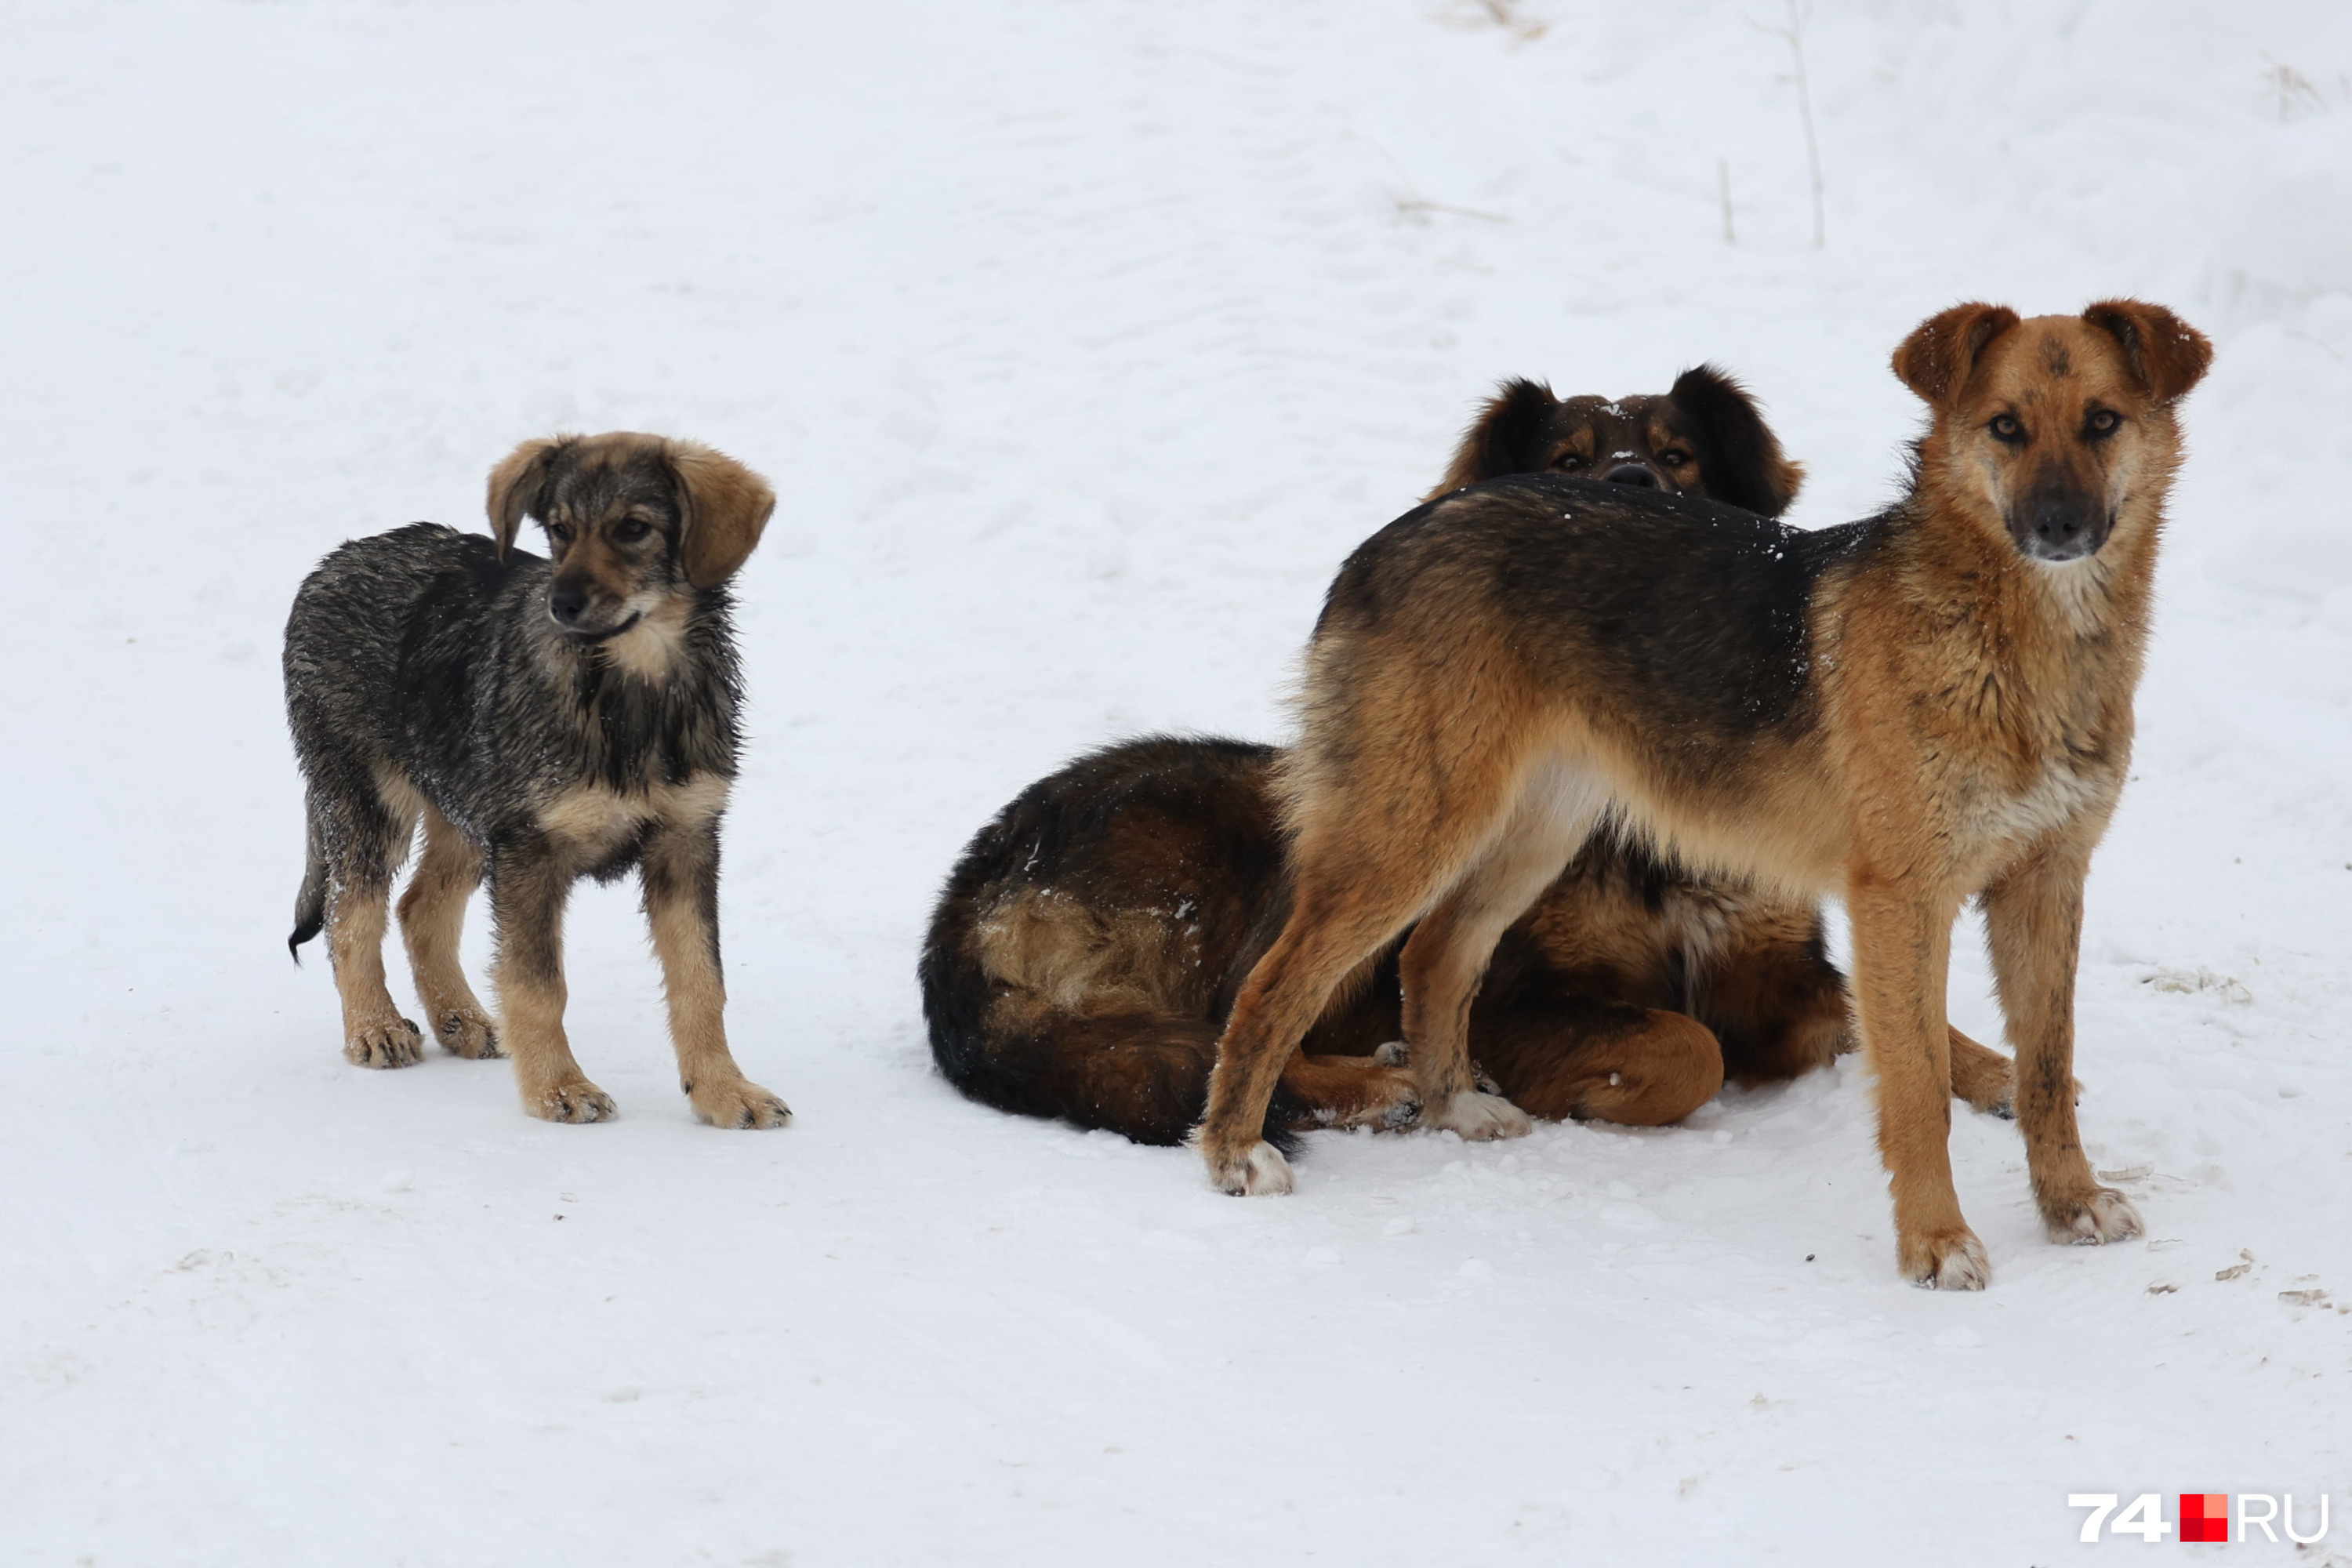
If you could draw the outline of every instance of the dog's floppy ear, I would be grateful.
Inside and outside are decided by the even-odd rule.
[[[1433,500],[1458,489],[1490,479],[1542,469],[1548,454],[1546,445],[1552,417],[1559,401],[1547,384],[1525,379],[1505,382],[1466,429],[1443,480],[1423,500]]]
[[[1711,363],[1683,371],[1672,386],[1670,399],[1696,426],[1702,437],[1702,473],[1708,497],[1770,517],[1779,517],[1793,500],[1803,480],[1803,466],[1788,458],[1752,396],[1735,378]]]
[[[488,484],[487,511],[493,527],[499,559],[503,561],[512,547],[521,522],[526,516],[542,517],[548,500],[547,489],[554,458],[575,437],[561,436],[524,442],[492,469]]]
[[[2083,320],[2114,336],[2122,346],[2134,374],[2158,400],[2169,404],[2187,393],[2203,377],[2213,353],[2210,340],[2165,308],[2126,298],[2097,302],[2083,311]]]
[[[755,548],[776,503],[772,490],[759,475],[712,448],[690,441],[672,440],[667,444],[667,458],[684,503],[683,561],[689,581],[698,588],[712,588],[733,575]]]
[[[2018,324],[2020,317],[2010,308],[1981,303],[1968,303],[1950,308],[1926,321],[1895,352],[1892,362],[1894,372],[1912,391],[1931,405],[1941,408],[1958,397],[1983,351],[1996,337]]]

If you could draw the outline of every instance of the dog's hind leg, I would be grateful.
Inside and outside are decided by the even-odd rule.
[[[428,802],[424,808],[424,849],[415,873],[398,903],[399,921],[413,974],[429,1026],[447,1049],[465,1058],[484,1058],[502,1056],[492,1018],[476,997],[459,965],[459,942],[467,901],[481,879],[479,852]]]
[[[1375,871],[1352,878],[1349,888],[1327,889],[1314,874],[1303,872],[1288,921],[1243,985],[1219,1043],[1209,1082],[1206,1112],[1195,1137],[1215,1186],[1236,1196],[1289,1193],[1295,1184],[1286,1161],[1262,1135],[1272,1095],[1297,1047],[1340,983],[1409,920],[1431,895],[1427,886],[1383,886]]]
[[[1498,827],[1511,805],[1499,765],[1485,769],[1496,788],[1450,803],[1432,788],[1391,787],[1376,777],[1310,794],[1296,812],[1299,826],[1292,848],[1292,904],[1283,930],[1244,980],[1220,1038],[1204,1118],[1195,1136],[1215,1185],[1231,1194],[1255,1195],[1289,1192],[1294,1184],[1286,1160],[1260,1136],[1273,1091],[1292,1054],[1345,980],[1460,877]]]
[[[2135,1237],[2142,1232],[2141,1219],[2122,1194],[2098,1185],[2079,1141],[2072,1072],[2074,987],[2079,950],[2085,865],[2071,845],[2044,847],[1985,891],[1983,901],[1998,992],[2017,1054],[2015,1102],[2037,1204],[2053,1241],[2098,1244]]]
[[[1309,654],[1306,733],[1281,765],[1290,829],[1290,910],[1281,931],[1242,984],[1221,1037],[1204,1119],[1196,1138],[1214,1184],[1230,1194],[1281,1193],[1293,1186],[1287,1163],[1260,1134],[1271,1096],[1283,1068],[1345,979],[1488,856],[1518,807],[1535,744],[1524,672],[1507,644],[1459,640],[1444,659],[1324,626]],[[1526,1131],[1525,1118],[1506,1106],[1501,1130]],[[1414,1063],[1425,1119],[1433,1109],[1423,1068]],[[1538,880],[1519,897],[1514,915],[1541,889]],[[1451,1090],[1454,1076],[1441,1066],[1441,1081]],[[1562,851],[1549,869],[1555,875],[1569,857]]]
[[[1952,1180],[1949,1152],[1950,1082],[1948,1027],[1943,1004],[1948,979],[1950,929],[1958,911],[1958,898],[1920,897],[1916,873],[1891,882],[1856,874],[1847,891],[1855,952],[1855,995],[1865,1052],[1877,1079],[1880,1147],[1892,1178],[1899,1268],[1914,1283],[1946,1289],[1981,1289],[1990,1280],[1983,1247],[1962,1216]]]
[[[1481,1092],[1472,1079],[1468,1034],[1471,1006],[1500,935],[1554,882],[1587,837],[1607,796],[1582,773],[1553,765],[1538,769],[1522,787],[1511,816],[1480,858],[1423,918],[1400,955],[1403,1032],[1423,1098],[1422,1125],[1476,1139],[1515,1137],[1532,1130],[1527,1114],[1500,1096]]]
[[[318,837],[325,848],[327,880],[326,927],[331,960],[341,1005],[345,1058],[356,1065],[377,1068],[405,1068],[422,1059],[422,1037],[415,1024],[402,1016],[388,990],[383,955],[392,882],[414,834],[416,817],[414,795],[403,786],[361,795],[356,792],[324,807],[334,815],[330,822],[317,825]]]
[[[493,845],[488,866],[491,906],[498,934],[494,980],[499,996],[499,1039],[514,1062],[518,1087],[527,1113],[551,1121],[577,1123],[608,1120],[618,1114],[614,1101],[584,1076],[571,1050],[562,1020],[567,994],[562,963],[562,921],[572,877],[554,858],[543,839],[527,838]]]
[[[745,1078],[728,1047],[723,1016],[725,998],[718,921],[718,859],[717,818],[692,825],[657,827],[644,847],[640,868],[645,911],[664,975],[671,1030],[683,1089],[698,1120],[721,1128],[772,1128],[786,1125],[792,1113],[781,1098]]]

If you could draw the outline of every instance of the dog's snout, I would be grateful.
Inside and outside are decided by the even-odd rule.
[[[1606,482],[1623,484],[1653,489],[1662,488],[1658,475],[1647,466],[1636,463],[1624,463],[1612,468],[1602,476]]]
[[[2052,562],[2071,561],[2095,552],[2104,542],[2107,518],[2095,499],[2074,489],[2041,489],[2030,495],[2011,522],[2011,532],[2027,554]]]
[[[552,618],[560,624],[569,626],[577,623],[588,609],[589,596],[585,588],[575,583],[559,582],[551,587],[549,596],[549,610]]]
[[[2039,502],[2033,507],[2032,524],[2036,537],[2046,544],[2070,544],[2085,530],[2086,522],[2081,506],[2071,499],[2049,499]]]

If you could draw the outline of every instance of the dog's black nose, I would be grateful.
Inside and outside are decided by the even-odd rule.
[[[2035,498],[2027,509],[2035,552],[2047,559],[2069,559],[2086,552],[2095,545],[2101,510],[2087,499],[2074,494]]]
[[[1654,489],[1661,488],[1658,476],[1646,466],[1627,462],[1612,468],[1603,476],[1604,481]]]
[[[588,605],[588,596],[584,588],[573,584],[557,584],[549,594],[549,608],[551,616],[558,623],[568,626],[576,623],[584,613]]]

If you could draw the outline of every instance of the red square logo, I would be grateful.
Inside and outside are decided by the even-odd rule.
[[[2229,1539],[2229,1494],[2179,1494],[2179,1541],[2183,1542],[2227,1542]]]

